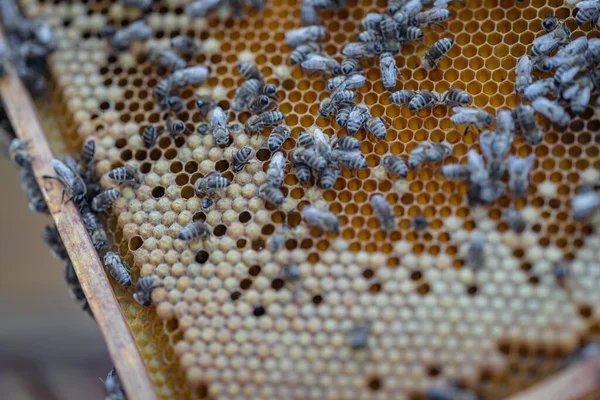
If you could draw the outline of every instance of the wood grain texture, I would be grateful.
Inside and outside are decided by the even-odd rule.
[[[600,395],[600,356],[574,366],[536,385],[529,389],[509,398],[508,400],[570,400],[591,399],[598,399]]]
[[[105,340],[112,359],[130,399],[152,400],[157,398],[145,365],[124,317],[97,252],[96,252],[75,206],[71,203],[61,204],[62,186],[58,181],[41,178],[45,175],[56,175],[51,167],[52,154],[39,120],[32,99],[13,69],[11,67],[6,77],[0,81],[0,94],[6,111],[19,138],[30,143],[28,147],[32,160],[32,165],[35,175],[63,241],[96,320]],[[0,31],[0,41],[4,35]]]

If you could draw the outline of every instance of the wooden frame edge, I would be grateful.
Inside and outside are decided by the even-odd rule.
[[[93,245],[76,208],[72,203],[61,203],[62,185],[56,181],[44,179],[42,175],[55,175],[51,163],[53,156],[40,123],[35,106],[26,88],[12,66],[7,70],[7,75],[0,82],[0,95],[7,114],[17,135],[21,140],[30,142],[28,147],[32,162],[32,167],[37,181],[42,191],[53,219],[59,231],[94,316],[107,345],[110,354],[126,392],[131,399],[136,398],[147,400],[157,399],[152,381],[116,298],[98,254]],[[4,34],[0,30],[0,42],[4,42]]]
[[[589,360],[573,366],[535,385],[528,389],[508,398],[508,400],[575,400],[587,398],[587,396],[594,395],[598,396],[600,391],[600,355]],[[600,397],[590,397],[596,399]]]

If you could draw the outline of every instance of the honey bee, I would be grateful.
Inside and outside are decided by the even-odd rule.
[[[274,106],[275,105],[268,96],[264,95],[260,95],[256,97],[249,103],[248,108],[249,112],[261,112],[266,110]]]
[[[306,164],[293,158],[293,166],[292,168],[297,180],[301,183],[304,184],[308,183],[312,175],[311,168]]]
[[[534,154],[530,154],[528,157],[524,158],[510,155],[508,158],[509,186],[512,192],[517,196],[522,197],[526,195],[529,187],[529,173],[535,162],[536,158]]]
[[[172,86],[179,88],[184,87],[190,85],[199,85],[207,81],[209,77],[209,72],[207,68],[203,66],[192,66],[194,67],[189,67],[175,71],[171,76],[170,79]]]
[[[313,135],[307,131],[303,131],[301,132],[300,132],[297,140],[298,144],[299,147],[303,147],[308,148],[312,147],[315,145]]]
[[[144,130],[142,134],[143,143],[146,148],[151,148],[155,146],[159,135],[158,132],[154,126],[150,125],[144,129]]]
[[[326,34],[326,29],[324,26],[312,25],[287,31],[285,36],[287,45],[292,48],[300,45],[307,42],[316,42],[325,38]]]
[[[352,57],[346,57],[342,62],[340,65],[341,72],[345,75],[349,75],[355,72],[360,68],[361,64],[359,59]]]
[[[368,162],[364,159],[359,151],[336,151],[332,157],[332,161],[336,162],[350,169],[365,169],[369,167]]]
[[[380,40],[380,36],[377,32],[368,30],[369,31],[364,31],[359,34],[357,38],[358,41],[363,43],[370,42],[374,42],[378,40]]]
[[[181,98],[178,96],[171,96],[166,99],[166,100],[164,104],[169,110],[176,113],[182,111],[185,107],[185,101]]]
[[[596,0],[586,0],[578,2],[576,6],[578,11],[575,17],[576,23],[580,25],[584,24],[590,20],[593,27],[600,25],[600,2]]]
[[[13,138],[9,146],[9,156],[12,162],[17,166],[21,168],[31,168],[31,159],[29,153],[27,149],[28,142],[22,141],[17,138]]]
[[[571,118],[564,108],[554,101],[552,101],[544,97],[539,97],[532,102],[532,106],[535,111],[540,114],[546,117],[548,120],[561,126],[566,126],[571,119]]]
[[[119,377],[114,367],[109,373],[104,383],[107,396],[107,400],[126,400],[127,398],[123,388]]]
[[[118,31],[111,37],[110,43],[113,48],[119,51],[127,50],[133,41],[147,41],[152,35],[152,28],[146,24],[145,20],[138,20]]]
[[[269,246],[272,252],[277,252],[281,250],[285,244],[286,240],[285,236],[279,233],[276,233],[271,237],[270,242],[270,246]]]
[[[349,134],[353,135],[357,133],[370,116],[369,109],[367,105],[363,103],[359,103],[354,106],[351,111],[349,115],[348,120],[346,127]]]
[[[395,155],[387,154],[382,158],[381,163],[387,173],[396,175],[401,178],[405,178],[408,174],[408,167],[406,163],[402,157]]]
[[[400,42],[413,41],[421,40],[424,36],[424,32],[420,28],[411,26],[404,25],[400,25],[397,33],[396,37]]]
[[[579,193],[575,194],[571,199],[571,207],[574,220],[583,220],[591,217],[595,214],[600,210],[600,194],[596,191],[585,191],[587,192]]]
[[[367,119],[365,124],[367,131],[374,135],[377,138],[381,140],[385,140],[387,133],[386,124],[385,120],[381,117],[371,117]]]
[[[388,52],[380,54],[380,69],[382,82],[385,89],[390,91],[395,88],[397,79],[400,71],[392,54]]]
[[[580,114],[584,112],[590,101],[593,88],[594,90],[594,85],[590,77],[584,76],[575,81],[572,85],[568,87],[563,91],[562,96],[565,100],[570,100],[570,106],[573,113]]]
[[[341,73],[341,67],[339,63],[333,58],[329,56],[325,55],[311,53],[307,55],[306,59],[300,64],[302,69],[305,71],[316,72],[321,72],[332,75],[337,75]]]
[[[548,54],[569,41],[571,34],[571,32],[569,28],[565,26],[560,26],[550,32],[538,37],[533,41],[532,46],[530,53],[532,57],[537,57]]]
[[[478,130],[482,127],[488,127],[494,123],[494,117],[490,114],[483,110],[479,109],[474,109],[462,107],[453,107],[452,111],[456,114],[450,117],[455,126],[466,125],[465,134],[471,126],[475,126]]]
[[[163,67],[169,70],[174,71],[180,70],[186,68],[187,62],[182,58],[174,51],[168,48],[150,47],[147,52],[147,57],[150,63]]]
[[[335,117],[336,121],[337,124],[342,127],[346,127],[348,122],[349,116],[353,106],[352,104],[348,103],[349,104],[344,104],[338,105],[337,112]]]
[[[154,90],[154,96],[157,100],[160,105],[164,105],[172,89],[172,81],[170,77],[160,81],[157,85]]]
[[[266,180],[268,184],[275,187],[279,187],[283,184],[283,180],[285,175],[285,171],[287,164],[284,157],[282,152],[275,152],[271,158],[266,174]]]
[[[342,78],[341,84],[335,88],[342,89],[358,89],[366,84],[367,78],[360,74],[351,74],[351,75],[336,77],[330,79]]]
[[[340,223],[336,215],[330,211],[321,209],[310,205],[306,205],[301,212],[302,217],[305,219],[309,226],[318,227],[325,231],[330,232],[339,232]]]
[[[385,19],[390,17],[384,14],[373,13],[369,13],[360,21],[359,25],[362,30],[378,30],[381,22]],[[392,14],[394,12],[389,12]]]
[[[201,50],[201,46],[195,39],[190,37],[186,35],[179,35],[174,37],[170,40],[170,44],[172,48],[181,53],[187,55],[191,55],[193,56],[198,54]]]
[[[425,216],[421,213],[419,213],[414,217],[410,223],[410,226],[417,231],[421,231],[425,230],[428,226],[428,222]]]
[[[366,349],[368,345],[368,341],[371,334],[371,324],[360,324],[352,329],[351,333],[350,338],[351,345],[354,350],[361,350]]]
[[[471,98],[469,94],[465,91],[452,87],[450,89],[442,94],[441,98],[439,103],[446,106],[461,105],[466,105],[471,102]]]
[[[151,294],[154,287],[155,277],[151,276],[146,276],[141,278],[136,282],[135,289],[136,291],[133,296],[134,300],[141,306],[151,306]]]
[[[510,229],[517,233],[521,233],[526,229],[526,224],[521,214],[517,209],[513,208],[504,208],[502,211],[502,215],[503,219],[506,223]]]
[[[75,271],[72,263],[70,259],[67,259],[64,273],[66,284],[67,282],[69,294],[77,301],[84,301],[87,305],[87,300]],[[85,310],[85,304],[84,307]]]
[[[443,177],[447,179],[456,179],[464,181],[470,181],[470,176],[471,174],[469,166],[462,164],[448,164],[442,166],[440,172]]]
[[[344,136],[340,138],[334,138],[331,145],[335,148],[346,151],[359,150],[361,146],[360,141],[351,136]]]
[[[417,94],[417,92],[413,90],[400,90],[393,93],[393,94],[389,96],[389,101],[392,103],[402,105],[409,104],[409,103]]]
[[[312,169],[316,171],[320,171],[324,170],[328,163],[326,159],[313,148],[305,149],[296,149],[295,156],[300,161],[308,166]]]
[[[432,106],[439,104],[441,100],[440,96],[437,92],[433,92],[426,90],[422,90],[417,92],[415,96],[409,101],[408,105],[409,111],[418,111],[424,108]]]
[[[473,392],[469,390],[457,387],[454,383],[443,387],[436,387],[428,389],[425,393],[425,399],[428,400],[480,400],[479,396]],[[518,0],[516,1],[522,2]]]
[[[230,139],[229,132],[227,126],[227,122],[230,116],[224,112],[222,108],[217,106],[213,109],[211,117],[210,124],[215,141],[218,146],[224,146],[228,144]]]
[[[209,13],[217,8],[222,5],[223,1],[221,0],[195,0],[187,5],[185,8],[185,14],[191,17],[206,17]]]
[[[291,135],[290,129],[286,126],[281,126],[281,125],[274,128],[271,132],[267,141],[267,144],[270,151],[273,152],[279,149],[283,144]]]
[[[336,92],[333,96],[333,100],[335,105],[339,104],[340,103],[349,103],[353,101],[358,97],[358,93],[348,90],[339,90],[341,91],[336,91]]]
[[[419,12],[412,20],[413,26],[427,26],[436,25],[442,27],[444,27],[439,23],[447,20],[451,17],[452,13],[448,10],[444,8],[439,8],[435,7],[428,10]]]
[[[335,165],[329,165],[321,172],[320,179],[320,184],[321,188],[326,189],[331,189],[337,180],[341,172],[339,168]]]
[[[211,230],[210,226],[201,220],[197,220],[188,224],[186,227],[182,228],[178,236],[178,239],[188,241],[198,239],[205,241],[209,238],[211,234]]]
[[[280,206],[284,200],[284,196],[282,191],[278,187],[272,186],[268,184],[263,184],[259,189],[258,195],[267,202],[272,204],[276,206]]]
[[[554,78],[547,78],[545,79],[541,79],[533,83],[526,88],[523,93],[523,99],[526,101],[532,101],[539,97],[548,95],[553,94],[558,90],[558,86],[555,82]]]
[[[375,213],[378,217],[380,221],[380,226],[388,232],[394,231],[396,227],[396,219],[393,208],[385,198],[381,194],[376,194],[371,198],[371,202]]]
[[[306,25],[321,25],[322,22],[318,14],[314,4],[314,0],[302,0],[300,7],[301,17],[302,22]]]
[[[523,55],[519,60],[516,67],[515,71],[516,77],[516,93],[523,93],[526,88],[532,83],[532,78],[531,74],[533,69],[533,63],[528,55]]]
[[[68,253],[60,236],[58,229],[53,225],[46,225],[42,237],[45,242],[49,247],[52,254],[54,258],[65,261],[69,259]]]
[[[541,128],[535,118],[535,111],[530,105],[518,105],[512,110],[513,117],[515,121],[515,125],[520,128],[525,139],[532,145],[539,144],[542,140],[544,134]]]
[[[512,112],[508,110],[501,110],[497,112],[496,121],[496,130],[497,134],[507,136],[512,140],[515,130],[515,122],[513,118]]]
[[[80,214],[83,222],[89,234],[93,244],[96,250],[100,251],[106,249],[108,245],[108,239],[105,231],[98,219],[96,215],[92,210],[87,204],[83,204],[80,210]]]
[[[248,80],[249,79],[256,79],[260,81],[264,80],[264,76],[256,67],[249,63],[246,62],[242,62],[237,65],[238,70],[244,79]]]
[[[259,115],[254,115],[249,118],[245,124],[245,129],[247,133],[256,133],[264,128],[263,127],[276,125],[283,121],[286,117],[284,114],[278,111],[272,111],[268,112],[264,112]]]
[[[295,282],[301,279],[302,275],[300,270],[297,264],[289,264],[284,268],[284,272],[283,276],[286,280],[291,282]]]
[[[500,179],[503,177],[505,169],[505,158],[512,146],[513,142],[513,136],[499,134],[492,131],[484,131],[479,136],[480,147],[483,155],[487,162],[487,168],[489,172],[489,176],[493,179]]]
[[[113,189],[109,189],[104,191],[95,197],[94,198],[91,205],[92,209],[96,212],[103,212],[107,210],[111,207],[113,202],[119,197],[121,196],[121,192]]]
[[[485,167],[484,159],[483,159],[482,155],[473,149],[470,149],[467,153],[467,157],[469,172],[470,173],[469,177],[471,182],[477,185],[484,185],[488,182],[489,178],[489,173]]]
[[[89,182],[93,181],[95,174],[95,164],[94,160],[95,152],[95,142],[92,138],[83,145],[80,154],[81,159],[83,166],[81,170],[81,174],[85,181]]]
[[[87,191],[87,187],[82,177],[77,172],[73,170],[60,160],[53,159],[52,164],[53,168],[57,175],[58,176],[52,176],[44,175],[44,179],[54,179],[59,181],[63,186],[61,198],[64,198],[65,192],[70,196],[68,201],[73,201],[75,204],[80,205],[84,202]]]
[[[321,48],[319,44],[314,42],[309,42],[300,45],[293,49],[290,55],[290,64],[293,65],[301,64],[306,59],[309,54],[317,54],[321,52]]]
[[[486,240],[485,235],[478,231],[472,233],[468,243],[465,261],[465,266],[473,270],[479,270],[484,267],[485,259],[485,246]]]
[[[581,36],[565,45],[564,47],[560,48],[554,56],[550,57],[550,61],[553,68],[559,67],[571,61],[573,57],[582,54],[588,50],[589,44],[588,40],[585,36]]]
[[[104,254],[104,262],[105,266],[112,277],[121,285],[126,288],[131,285],[131,277],[129,271],[130,268],[127,262],[121,259],[121,257],[116,253],[111,251]]]
[[[437,143],[432,143],[431,146],[426,148],[424,153],[427,161],[432,162],[441,162],[452,154],[452,148],[450,144],[446,142],[441,142]]]
[[[371,58],[377,54],[381,54],[384,49],[383,44],[380,40],[375,42],[353,42],[346,44],[342,50],[342,54],[348,57],[355,58]]]
[[[454,43],[454,38],[443,38],[436,42],[426,51],[421,63],[421,67],[429,71],[437,67],[437,65],[441,59],[450,49]]]
[[[194,185],[195,190],[196,194],[204,195],[217,190],[223,189],[228,187],[232,183],[228,179],[219,175],[218,172],[214,172],[203,178],[197,180]]]
[[[169,117],[167,117],[166,124],[166,130],[169,134],[170,136],[175,137],[184,135],[187,131],[187,127],[185,123],[182,121],[178,119],[172,119]]]
[[[130,165],[124,165],[126,166],[116,168],[112,170],[107,175],[113,180],[120,183],[128,184],[134,187],[139,186],[142,182],[142,178],[137,169]]]
[[[418,168],[425,162],[426,158],[426,151],[432,147],[432,144],[428,142],[421,142],[410,152],[408,159],[408,167],[413,170]]]
[[[242,170],[249,159],[252,153],[252,149],[250,147],[246,146],[237,151],[234,155],[232,160],[233,162],[233,168],[234,172],[238,172]]]
[[[325,117],[329,117],[333,115],[335,113],[338,106],[335,102],[333,98],[326,98],[321,101],[321,102],[319,106],[318,112],[320,116]]]

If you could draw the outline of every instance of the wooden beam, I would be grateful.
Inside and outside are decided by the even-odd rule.
[[[62,185],[56,181],[43,179],[44,175],[56,175],[51,166],[53,156],[43,131],[33,102],[27,90],[11,66],[6,77],[0,80],[0,93],[4,107],[15,131],[20,139],[29,143],[28,147],[32,162],[33,171],[43,193],[49,209],[73,264],[74,268],[108,348],[110,354],[126,392],[130,398],[149,400],[157,398],[154,388],[145,365],[126,322],[100,259],[80,218],[79,212],[72,203],[61,203]],[[5,39],[0,31],[0,42]]]
[[[600,356],[573,366],[562,372],[545,380],[529,389],[512,396],[507,400],[579,400],[600,392]],[[599,398],[595,396],[593,398]]]

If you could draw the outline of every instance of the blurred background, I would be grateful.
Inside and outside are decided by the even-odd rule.
[[[102,381],[112,367],[103,339],[95,323],[69,295],[63,276],[63,264],[52,257],[41,236],[45,225],[52,223],[51,217],[30,212],[25,195],[19,186],[18,172],[6,158],[0,156],[0,179],[3,189],[0,193],[0,398],[13,400],[30,399],[105,399],[104,387]]]

